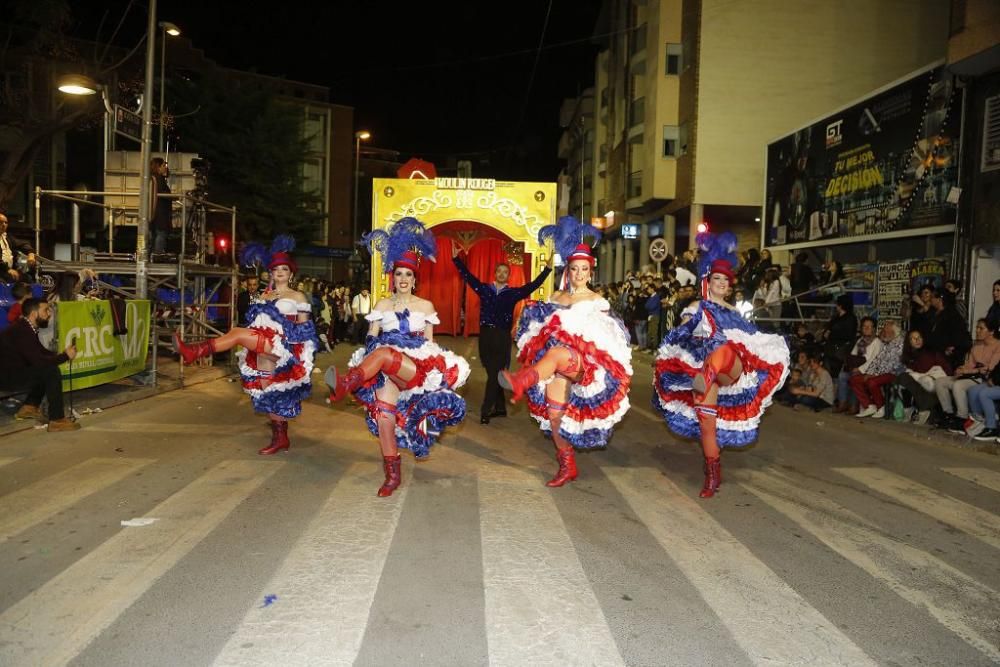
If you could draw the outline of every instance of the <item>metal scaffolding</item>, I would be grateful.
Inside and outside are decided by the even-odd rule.
[[[114,219],[126,216],[129,210],[89,199],[106,196],[138,198],[138,193],[35,189],[35,229],[37,250],[41,239],[42,199],[68,201],[72,207],[71,261],[60,261],[37,255],[41,271],[45,273],[80,272],[86,268],[97,272],[100,286],[125,298],[138,298],[140,280],[144,279],[151,303],[150,340],[152,347],[150,359],[151,384],[157,383],[158,351],[161,344],[170,345],[172,335],[177,331],[183,340],[200,339],[220,335],[226,332],[212,323],[219,321],[209,317],[210,312],[224,312],[227,329],[236,325],[236,300],[238,285],[238,264],[236,258],[236,210],[198,197],[191,193],[158,195],[180,202],[181,224],[181,249],[174,262],[152,261],[146,264],[143,276],[135,253],[113,253]],[[95,206],[104,210],[102,216],[109,226],[109,251],[95,257],[93,261],[80,261],[80,206]],[[229,267],[207,264],[208,248],[207,213],[227,213],[230,217]],[[161,288],[177,293],[177,303],[159,312],[158,306],[165,305],[155,297]],[[132,279],[130,284],[115,285],[100,277],[119,276]],[[184,371],[181,362],[178,374],[183,385]],[[228,285],[228,300],[220,301],[224,293]],[[209,357],[200,363],[211,364],[213,360]]]

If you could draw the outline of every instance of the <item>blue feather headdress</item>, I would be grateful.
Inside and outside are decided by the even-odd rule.
[[[564,260],[572,255],[578,245],[586,243],[584,239],[589,236],[594,240],[589,245],[594,248],[601,238],[602,233],[599,229],[587,223],[583,223],[573,216],[562,216],[555,224],[542,227],[538,234],[538,242],[542,245],[551,240],[555,251]]]
[[[391,272],[398,261],[405,259],[412,259],[412,255],[423,255],[435,262],[437,249],[435,237],[420,221],[413,217],[405,217],[392,224],[387,230],[377,229],[363,235],[359,245],[365,247],[373,254],[377,252],[381,254],[386,273]]]
[[[270,248],[259,242],[249,242],[244,245],[239,257],[240,265],[246,268],[254,268],[258,270],[269,265],[273,257],[280,253],[286,255],[295,249],[296,241],[291,235],[284,234],[274,237]]]
[[[696,240],[697,246],[701,252],[699,256],[699,277],[703,278],[707,276],[714,262],[721,260],[727,262],[733,272],[737,269],[739,262],[735,251],[738,245],[736,236],[730,232],[725,232],[718,234],[704,232],[697,235]]]

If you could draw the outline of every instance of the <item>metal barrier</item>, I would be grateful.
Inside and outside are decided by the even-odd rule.
[[[786,297],[777,304],[755,308],[751,313],[751,317],[755,323],[768,323],[777,326],[802,323],[809,324],[826,321],[833,315],[829,311],[836,306],[835,298],[841,294],[868,294],[868,304],[855,304],[855,312],[860,316],[868,315],[876,310],[872,301],[874,285],[862,288],[850,286],[858,283],[861,279],[852,277],[813,288],[808,291]],[[770,317],[770,308],[779,307],[783,310],[787,303],[792,303],[795,308],[796,317]],[[816,293],[825,293],[831,296],[831,301],[805,301],[809,298],[815,298]],[[817,314],[825,311],[827,316],[817,316]]]

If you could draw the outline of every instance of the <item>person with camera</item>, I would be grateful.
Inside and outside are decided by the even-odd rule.
[[[28,392],[24,403],[16,415],[16,419],[43,419],[40,403],[43,397],[48,398],[48,431],[54,432],[77,430],[80,424],[65,416],[63,400],[62,381],[59,365],[78,356],[75,344],[71,342],[64,352],[57,354],[44,347],[38,339],[39,330],[48,327],[51,316],[51,306],[43,299],[29,298],[22,303],[22,314],[20,319],[0,333],[0,389],[13,390],[24,390]]]
[[[169,169],[165,160],[161,157],[155,157],[150,162],[151,184],[151,195],[149,228],[153,234],[153,247],[152,252],[157,255],[162,255],[166,250],[167,237],[172,225],[172,199],[159,195],[170,195],[171,191],[168,183]]]

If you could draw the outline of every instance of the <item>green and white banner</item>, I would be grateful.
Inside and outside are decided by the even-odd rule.
[[[115,335],[110,301],[102,300],[59,302],[56,318],[58,342],[58,350],[63,350],[75,339],[78,354],[74,362],[61,365],[64,390],[88,388],[130,376],[145,370],[149,343],[150,321],[150,302],[146,300],[126,300],[126,335]]]

